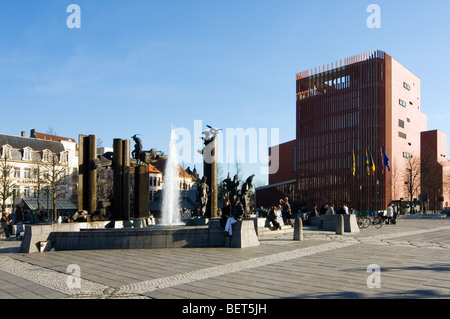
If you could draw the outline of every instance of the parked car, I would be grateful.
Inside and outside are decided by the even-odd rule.
[[[447,207],[443,209],[442,212],[443,214],[447,214],[447,217],[450,217],[450,207]]]

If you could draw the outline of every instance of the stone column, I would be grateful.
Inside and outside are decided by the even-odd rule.
[[[149,164],[140,165],[135,168],[135,186],[134,195],[135,193],[134,202],[134,218],[143,218],[148,217],[149,203],[150,199],[149,192]]]
[[[79,135],[79,142],[78,169],[79,173],[78,194],[78,211],[86,211],[89,213],[93,213],[96,209],[97,191],[96,187],[97,181],[97,171],[91,166],[91,161],[97,158],[97,141],[95,135]]]
[[[206,145],[204,152],[204,174],[207,178],[206,182],[209,187],[210,195],[208,199],[206,211],[206,218],[217,218],[218,198],[218,184],[217,165],[216,152],[217,144],[217,140],[214,136]]]
[[[120,220],[127,221],[130,219],[130,147],[129,140],[114,139],[113,146],[113,190],[112,209],[111,220],[116,221]]]

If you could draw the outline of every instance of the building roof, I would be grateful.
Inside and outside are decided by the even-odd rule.
[[[32,129],[30,134],[30,138],[34,138],[44,140],[55,141],[59,142],[63,141],[67,141],[76,143],[75,139],[71,138],[64,137],[48,134],[37,132],[33,129]]]
[[[57,199],[57,210],[62,211],[77,211],[77,206],[69,200],[67,199],[66,199],[61,198]],[[37,210],[38,207],[37,198],[25,198],[27,199],[23,199],[24,204],[30,209],[33,210]],[[51,200],[50,199],[49,206],[48,208],[47,205],[47,200],[43,199],[39,199],[39,204],[40,208],[47,210],[49,209],[53,209],[53,204]]]
[[[164,172],[167,160],[167,158],[163,158],[154,163],[154,167],[161,172]],[[179,169],[179,177],[185,179],[191,179],[192,181],[192,176],[187,173],[180,165],[178,165]]]
[[[156,168],[156,167],[151,164],[147,164],[149,165],[149,173],[156,174],[161,174],[162,176],[162,172]],[[130,173],[133,174],[135,173],[135,168],[134,166],[130,166]]]
[[[161,174],[162,176],[162,172],[155,167],[154,165],[150,164],[149,165],[149,173],[157,174]]]
[[[48,140],[42,140],[38,139],[15,136],[0,134],[0,147],[6,145],[10,145],[13,149],[11,155],[13,160],[21,160],[23,156],[23,149],[28,147],[37,152],[41,152],[45,150],[48,150],[56,154],[58,154],[65,151],[64,145],[62,143]]]

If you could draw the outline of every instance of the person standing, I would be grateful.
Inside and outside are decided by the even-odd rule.
[[[386,224],[392,224],[392,220],[394,216],[393,209],[393,205],[389,205],[387,208],[386,217]]]
[[[23,208],[23,204],[19,204],[16,209],[15,216],[15,223],[17,227],[16,230],[16,239],[19,240],[20,240],[20,233],[24,231],[23,228],[24,215]]]
[[[278,222],[277,220],[276,207],[274,206],[272,206],[269,210],[267,217],[270,225],[271,222],[272,224],[275,229],[276,230],[280,229],[281,231],[281,226]]]
[[[7,212],[8,213],[3,213],[1,219],[1,226],[5,233],[5,237],[8,238],[10,237],[10,231],[8,225],[9,221],[8,217],[9,213]]]

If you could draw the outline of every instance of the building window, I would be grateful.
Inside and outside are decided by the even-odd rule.
[[[27,179],[31,178],[31,169],[29,168],[24,168],[24,178],[29,178]]]
[[[8,159],[11,158],[11,147],[9,146],[4,146],[3,149],[3,154],[4,158]]]
[[[401,99],[399,100],[399,104],[403,106],[404,107],[406,107],[407,103],[406,105],[406,102]]]
[[[399,119],[398,123],[399,127],[404,128],[405,126],[405,124],[403,120]]]
[[[20,168],[16,167],[14,169],[14,178],[20,178]]]
[[[25,187],[24,190],[24,197],[26,198],[31,197],[31,191],[30,187]]]
[[[29,149],[24,149],[24,153],[23,160],[25,160],[30,161],[31,159],[31,150]]]
[[[67,164],[68,162],[68,156],[67,152],[63,152],[62,154],[61,152],[61,161],[60,159],[61,164]]]
[[[404,133],[400,132],[398,133],[399,137],[400,137],[404,139],[408,138],[406,137],[408,136]]]
[[[406,158],[410,158],[411,157],[410,153],[404,152],[403,153],[403,157]]]
[[[49,160],[49,153],[48,151],[44,151],[43,154],[43,160],[44,162],[48,162]]]
[[[409,91],[410,89],[410,85],[408,83],[404,82],[403,85],[403,87]]]
[[[297,149],[295,145],[293,148],[293,172],[297,172]]]

